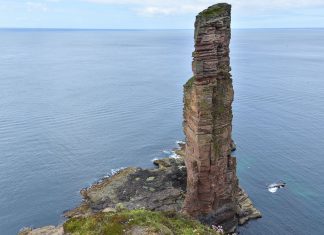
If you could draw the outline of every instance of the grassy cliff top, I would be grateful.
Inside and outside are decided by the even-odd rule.
[[[107,235],[136,234],[149,235],[159,234],[190,235],[220,235],[220,233],[194,220],[192,220],[174,212],[155,212],[144,210],[125,210],[117,212],[100,213],[84,218],[73,218],[67,221],[64,225],[64,232],[73,235]]]

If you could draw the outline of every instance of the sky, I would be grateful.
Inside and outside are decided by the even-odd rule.
[[[205,8],[219,2],[214,0],[26,0],[0,0],[0,28],[73,28],[96,29],[192,29],[194,24],[195,15]],[[227,2],[232,4],[232,28],[313,28],[324,27],[324,0],[229,0],[221,2]]]

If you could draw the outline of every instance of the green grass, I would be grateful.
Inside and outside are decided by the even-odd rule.
[[[106,213],[100,213],[84,218],[73,218],[67,221],[64,225],[64,232],[75,235],[116,235],[125,234],[133,228],[143,228],[147,234],[163,234],[186,235],[217,235],[220,234],[210,228],[196,221],[174,212],[155,212],[144,210],[123,210],[125,211]]]
[[[228,4],[221,3],[219,4],[214,5],[203,11],[198,15],[205,17],[210,17],[219,15],[226,11],[226,9],[230,8],[229,7]]]

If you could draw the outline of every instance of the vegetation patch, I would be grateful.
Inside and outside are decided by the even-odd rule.
[[[193,77],[192,77],[188,80],[184,86],[185,89],[191,89],[194,83],[195,79],[194,75]]]
[[[156,212],[144,210],[125,210],[118,212],[100,213],[84,218],[73,218],[67,221],[64,225],[64,232],[75,235],[110,235],[131,234],[132,231],[141,231],[142,235],[149,234],[158,234],[191,235],[219,235],[220,233],[215,230],[196,221],[188,218],[176,212]]]
[[[205,17],[211,17],[219,15],[226,11],[226,10],[228,7],[228,5],[226,4],[217,4],[213,6],[212,6],[205,10],[200,13],[199,15]]]

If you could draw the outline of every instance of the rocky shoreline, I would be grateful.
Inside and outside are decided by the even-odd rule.
[[[127,168],[120,171],[116,174],[109,178],[104,179],[98,183],[93,185],[88,188],[81,190],[81,194],[84,200],[80,206],[73,210],[66,212],[65,216],[69,218],[77,216],[87,215],[101,211],[109,211],[119,207],[123,207],[130,210],[137,209],[144,209],[156,211],[174,211],[181,212],[185,198],[187,174],[186,168],[183,156],[185,144],[180,149],[176,150],[178,158],[167,158],[156,160],[153,162],[156,167],[151,169],[133,168]],[[251,219],[261,218],[261,214],[253,205],[246,192],[240,188],[237,194],[237,203],[236,212],[239,225],[243,225]],[[236,224],[226,230],[233,233],[236,229]],[[226,226],[226,224],[221,225]]]
[[[144,209],[152,211],[170,211],[181,212],[185,197],[187,172],[183,157],[184,148],[182,144],[180,149],[176,150],[177,158],[166,158],[153,161],[155,168],[147,169],[129,167],[121,170],[111,177],[105,178],[87,188],[80,190],[83,199],[82,203],[76,208],[63,213],[67,219],[87,217],[102,212],[115,212],[121,209],[135,210],[138,209]],[[254,207],[246,192],[241,187],[237,195],[237,199],[236,214],[239,225],[243,225],[252,219],[256,219],[261,217],[261,213]],[[62,226],[56,227],[52,226],[44,227],[33,230],[29,228],[22,231],[19,235],[38,235],[42,234],[59,235],[65,234]],[[232,225],[226,232],[235,232],[237,227],[236,225]]]

